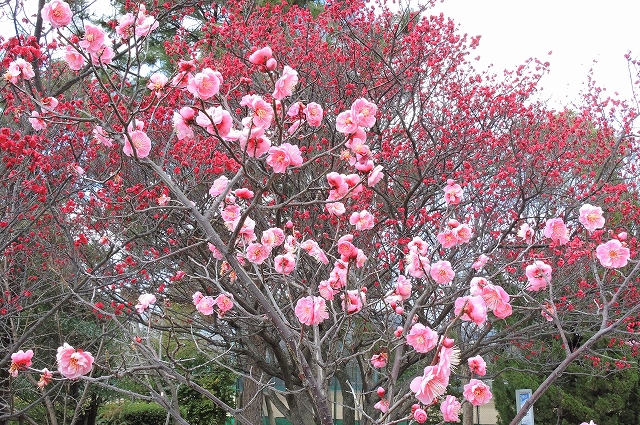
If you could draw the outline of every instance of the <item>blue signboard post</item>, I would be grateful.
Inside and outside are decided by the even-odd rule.
[[[517,412],[519,412],[527,400],[531,397],[532,391],[531,389],[520,389],[516,391],[516,400]],[[521,421],[519,425],[534,425],[533,406],[531,407]]]

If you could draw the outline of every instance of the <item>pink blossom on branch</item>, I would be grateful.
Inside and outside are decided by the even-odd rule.
[[[471,372],[480,376],[486,376],[486,363],[483,358],[479,355],[468,358],[469,368]]]
[[[443,415],[443,420],[446,422],[460,422],[459,413],[461,408],[461,404],[453,395],[448,395],[445,399],[440,406],[440,410]]]
[[[444,197],[445,203],[448,205],[456,205],[460,203],[463,195],[463,191],[460,185],[450,178],[448,181],[447,179],[447,184],[444,189],[445,196]]]
[[[342,305],[343,310],[347,312],[347,314],[351,314],[359,312],[363,307],[363,306],[366,301],[366,297],[364,292],[357,290],[350,290],[342,295],[343,300]]]
[[[11,359],[12,361],[9,369],[9,373],[13,378],[17,377],[20,370],[25,370],[32,365],[32,359],[34,354],[32,350],[22,351],[24,350],[19,350],[11,355]]]
[[[329,317],[325,299],[321,297],[308,296],[300,299],[296,302],[295,313],[300,322],[308,326],[317,325]]]
[[[467,296],[463,297],[458,297],[455,302],[455,312],[456,316],[462,313],[460,319],[464,321],[472,321],[478,325],[482,325],[486,321],[487,315],[487,308],[483,298],[480,296]]]
[[[42,18],[45,22],[51,23],[52,27],[55,28],[63,27],[69,24],[72,19],[72,13],[69,5],[65,1],[57,0],[53,0],[45,4],[41,12]]]
[[[40,379],[37,383],[38,388],[42,390],[48,384],[53,381],[53,374],[46,368],[44,368],[41,373]]]
[[[136,310],[139,314],[143,313],[146,309],[148,309],[150,305],[152,305],[156,303],[156,299],[155,295],[146,293],[139,296],[138,300],[138,304],[135,306]]]
[[[596,255],[601,264],[606,268],[621,268],[626,266],[630,257],[630,250],[626,247],[617,239],[613,239],[605,243],[598,245],[596,249]]]
[[[372,366],[376,368],[383,368],[386,366],[388,358],[388,354],[385,352],[381,352],[381,353],[373,355],[370,361],[371,361]]]
[[[222,82],[222,75],[218,72],[210,68],[206,68],[202,70],[202,72],[198,73],[192,78],[189,79],[186,87],[187,91],[197,98],[204,100],[210,99],[218,93]]]
[[[321,125],[323,117],[323,108],[318,104],[314,102],[310,102],[304,109],[304,112],[308,125],[314,127],[318,127]]]
[[[544,232],[544,236],[553,240],[555,244],[560,245],[564,245],[569,241],[568,234],[568,230],[565,224],[561,218],[554,218],[546,221]]]
[[[588,204],[584,204],[579,210],[579,222],[590,232],[603,227],[605,222],[602,209],[599,207]]]
[[[284,173],[289,166],[293,167],[302,165],[303,161],[299,148],[297,146],[286,143],[281,144],[283,145],[272,147],[270,148],[268,154],[266,162],[273,168],[274,173]]]
[[[145,132],[139,130],[135,130],[129,133],[128,134],[128,138],[126,135],[123,149],[123,153],[128,156],[133,156],[133,152],[135,148],[137,159],[142,159],[148,156],[150,152],[151,148],[151,141]]]
[[[81,47],[90,53],[98,53],[102,48],[105,44],[106,38],[104,31],[100,28],[96,26],[87,23],[85,26],[85,34],[82,40],[77,44]]]
[[[257,50],[249,56],[249,62],[256,65],[266,65],[267,60],[272,57],[272,49],[268,46],[266,46]]]
[[[68,45],[66,49],[64,58],[70,69],[74,71],[77,71],[83,68],[85,61],[84,56],[80,53],[72,46]]]
[[[476,379],[471,379],[469,383],[464,386],[463,396],[474,406],[477,406],[488,403],[491,399],[492,395],[489,387],[481,381]]]
[[[281,77],[276,81],[275,85],[275,89],[272,95],[273,98],[277,100],[281,100],[286,97],[291,96],[293,89],[298,82],[298,72],[288,66],[284,66],[284,68]]]
[[[551,266],[542,261],[534,261],[534,263],[526,267],[525,272],[527,278],[529,283],[525,289],[533,291],[538,291],[544,289],[551,280],[551,276],[552,270]]]
[[[350,224],[354,225],[357,230],[368,230],[374,228],[374,219],[373,215],[366,210],[359,212],[353,212],[349,220]]]
[[[216,303],[213,297],[209,296],[204,296],[200,291],[196,291],[192,297],[194,306],[195,306],[197,311],[204,315],[209,315],[213,314],[213,308]]]
[[[74,380],[83,375],[87,374],[91,371],[94,360],[93,356],[91,354],[80,349],[76,349],[65,342],[64,345],[58,348],[57,353],[58,370],[66,378]]]
[[[410,331],[406,338],[408,344],[417,352],[422,353],[426,353],[436,347],[438,342],[438,333],[427,326],[420,324],[422,323],[417,323],[412,326]]]
[[[436,283],[443,284],[450,284],[453,280],[455,278],[455,274],[449,261],[439,261],[431,265],[430,274]]]
[[[415,393],[415,397],[422,403],[427,406],[432,404],[435,399],[443,395],[446,391],[449,381],[449,371],[439,365],[425,367],[423,375],[413,379],[410,385],[410,389]]]
[[[351,110],[351,115],[354,119],[356,123],[359,127],[372,128],[376,120],[377,106],[373,103],[365,99],[361,98],[355,101],[352,105]]]

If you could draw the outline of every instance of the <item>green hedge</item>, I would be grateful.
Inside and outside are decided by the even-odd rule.
[[[127,402],[120,404],[108,404],[100,413],[96,425],[165,425],[166,421],[167,413],[163,407],[156,403],[134,402]]]

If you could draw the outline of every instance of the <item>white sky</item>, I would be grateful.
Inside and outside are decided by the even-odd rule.
[[[608,95],[618,92],[622,98],[631,98],[631,86],[625,55],[630,49],[634,58],[640,56],[640,0],[445,0],[432,10],[433,14],[442,12],[457,23],[460,31],[470,36],[481,35],[480,45],[470,56],[480,55],[481,59],[475,68],[482,70],[492,63],[494,72],[501,74],[503,69],[513,69],[532,56],[551,63],[551,72],[540,81],[543,88],[542,97],[558,104],[566,104],[576,99],[590,68],[594,70],[595,79],[599,86],[607,88]]]

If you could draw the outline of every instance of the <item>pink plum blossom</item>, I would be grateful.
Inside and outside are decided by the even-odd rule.
[[[93,356],[91,354],[80,349],[76,349],[65,342],[64,345],[58,348],[57,355],[58,370],[66,378],[74,380],[83,375],[87,374],[91,371],[94,360]]]
[[[321,297],[309,296],[300,299],[296,302],[295,313],[300,322],[308,326],[317,325],[329,317],[325,299]]]
[[[72,46],[68,45],[66,49],[64,58],[70,69],[74,71],[77,71],[83,68],[85,61],[84,56],[80,53]]]
[[[480,295],[483,299],[488,309],[493,312],[496,317],[503,319],[512,314],[512,308],[509,303],[510,297],[502,287],[498,285],[486,284],[481,290]]]
[[[588,204],[583,204],[579,210],[579,222],[590,232],[603,227],[605,222],[602,209],[599,207]]]
[[[222,137],[227,137],[231,131],[233,122],[232,118],[229,112],[225,110],[221,107],[217,106],[199,112],[195,122],[206,129],[211,134],[217,134]]]
[[[19,350],[11,355],[11,359],[12,361],[9,369],[9,373],[13,378],[17,377],[20,370],[25,370],[32,365],[32,359],[34,354],[32,350],[22,351],[24,350]]]
[[[272,249],[277,246],[279,246],[283,244],[285,240],[285,235],[282,229],[278,228],[271,228],[266,230],[262,233],[261,242],[264,245]]]
[[[468,358],[469,368],[471,372],[480,376],[486,376],[486,363],[483,358],[479,355]]]
[[[105,44],[105,35],[104,31],[100,28],[96,26],[87,23],[85,26],[85,34],[82,40],[77,44],[90,53],[98,53]]]
[[[194,134],[189,125],[193,123],[195,116],[195,110],[190,107],[182,107],[178,112],[174,112],[172,120],[174,129],[175,129],[178,140],[190,140],[194,138]]]
[[[388,400],[383,398],[374,405],[374,408],[379,410],[383,413],[385,413],[388,411],[389,407],[389,402]]]
[[[523,223],[520,227],[518,231],[517,236],[523,239],[528,243],[531,244],[535,235],[534,229],[532,229],[528,223]]]
[[[603,267],[610,268],[621,268],[626,266],[630,257],[630,250],[626,247],[617,239],[613,239],[605,243],[598,245],[596,249],[596,255]]]
[[[409,251],[405,256],[404,260],[406,267],[406,272],[413,277],[418,278],[423,278],[426,274],[430,272],[431,268],[428,258],[424,256],[420,255],[413,251]]]
[[[544,289],[551,280],[552,267],[544,262],[542,261],[534,261],[534,263],[526,267],[525,272],[529,284],[525,289],[533,291],[538,291]]]
[[[482,253],[474,263],[473,262],[472,268],[477,271],[479,271],[483,269],[483,268],[487,263],[489,259],[490,258],[483,254]]]
[[[151,305],[155,304],[157,300],[156,299],[155,295],[146,293],[141,295],[140,295],[138,299],[138,303],[135,307],[137,312],[140,314],[144,312]]]
[[[443,416],[443,420],[446,422],[460,422],[459,415],[461,408],[461,403],[457,399],[457,398],[451,395],[447,395],[447,396],[440,406],[440,410]]]
[[[437,240],[441,244],[443,248],[449,248],[453,247],[459,243],[460,241],[456,232],[452,229],[446,229],[437,235]]]
[[[205,68],[188,81],[186,89],[195,97],[204,100],[210,99],[218,93],[222,82],[222,77],[220,73],[210,68]]]
[[[551,239],[558,245],[562,245],[566,244],[569,240],[568,235],[568,230],[565,224],[561,218],[554,218],[546,221],[544,232],[544,236]]]
[[[208,248],[211,252],[214,259],[221,260],[224,258],[222,254],[212,243],[208,243]]]
[[[406,338],[407,344],[414,348],[415,351],[421,353],[425,353],[436,347],[438,340],[438,333],[427,326],[423,325],[420,323],[415,323],[412,327]]]
[[[50,23],[53,28],[57,28],[64,27],[70,24],[73,16],[71,9],[67,3],[61,0],[51,0],[49,3],[45,4],[42,10],[42,20]]]
[[[225,294],[219,294],[214,301],[219,310],[219,316],[223,318],[224,314],[233,308],[233,301],[232,297]]]
[[[376,368],[383,368],[386,366],[388,359],[388,354],[385,352],[381,352],[381,353],[373,355],[370,361],[371,361],[372,366]]]
[[[304,108],[304,112],[308,125],[314,127],[318,127],[321,125],[323,117],[323,108],[318,104],[314,102],[311,102]]]
[[[292,253],[287,253],[283,255],[279,255],[274,258],[274,267],[277,272],[287,275],[291,273],[295,268],[296,264],[295,257]]]
[[[328,264],[329,262],[324,251],[320,247],[316,241],[310,239],[305,241],[300,244],[300,248],[308,253],[312,257],[318,261],[324,264]]]
[[[266,162],[273,168],[274,173],[284,173],[289,166],[298,166],[302,165],[303,161],[299,148],[297,146],[287,143],[283,143],[282,145],[270,148]]]
[[[27,80],[29,80],[35,76],[35,73],[31,64],[23,59],[18,57],[16,60],[11,62],[4,76],[5,80],[9,81],[14,84],[17,84],[20,78]]]
[[[257,95],[244,95],[240,103],[241,106],[246,106],[251,110],[252,114],[249,122],[255,127],[262,129],[266,129],[270,127],[274,113],[272,106],[261,97]],[[252,136],[254,131],[252,130]]]
[[[487,315],[487,308],[482,296],[467,296],[463,297],[458,297],[455,302],[455,315],[463,314],[459,318],[464,321],[472,321],[478,325],[482,325],[486,321]]]
[[[491,400],[492,396],[491,392],[489,387],[481,381],[476,379],[471,379],[469,383],[464,386],[463,396],[474,406],[478,406],[487,403]]]
[[[136,19],[132,13],[126,13],[119,19],[118,24],[115,29],[117,34],[120,35],[122,40],[126,40],[130,38],[134,33],[134,26]]]
[[[46,129],[47,125],[45,121],[42,119],[40,114],[36,111],[32,111],[31,115],[28,119],[28,120],[32,126],[35,131],[40,131]]]
[[[408,299],[411,295],[412,290],[412,286],[411,281],[404,276],[403,275],[399,275],[397,280],[395,292],[403,301]]]
[[[146,87],[150,90],[158,92],[164,88],[168,83],[168,78],[164,74],[156,72],[150,76],[149,80]],[[158,94],[159,97],[159,93]]]
[[[204,315],[209,315],[213,314],[213,308],[215,304],[214,298],[210,296],[204,296],[199,290],[192,295],[193,303],[194,305],[199,312]]]
[[[133,156],[133,151],[135,148],[136,155],[138,159],[142,159],[148,156],[150,152],[151,148],[151,141],[145,132],[139,130],[135,130],[129,133],[128,132],[128,137],[125,137],[125,143],[123,149],[123,153],[128,156]]]
[[[382,173],[383,167],[380,165],[376,165],[370,172],[367,181],[368,186],[372,187],[376,185],[382,178],[384,176],[383,171]]]
[[[281,76],[276,82],[274,91],[272,97],[277,100],[281,100],[286,97],[291,96],[293,89],[298,82],[298,72],[288,66],[284,66],[284,68]]]
[[[259,265],[263,263],[270,254],[271,250],[269,247],[259,243],[251,243],[246,250],[246,257],[251,263]]]
[[[252,131],[250,137],[244,134],[238,139],[241,149],[246,152],[249,157],[253,157],[258,158],[268,152],[271,147],[271,141],[259,131]]]
[[[138,37],[143,37],[147,36],[154,30],[158,28],[159,24],[158,20],[153,16],[147,16],[141,11],[137,20],[136,19],[135,34]]]
[[[421,408],[417,408],[413,413],[413,416],[414,420],[418,423],[425,423],[427,419],[427,414],[425,410]]]
[[[69,5],[65,1],[59,0],[51,0],[50,2],[45,4],[41,12],[42,19],[46,22],[49,22],[52,26],[54,28],[64,27],[70,23],[72,19],[72,13]]]
[[[209,190],[209,194],[214,198],[225,192],[227,188],[229,183],[229,179],[225,176],[224,175],[217,178]]]
[[[340,202],[333,202],[325,205],[325,209],[332,215],[339,216],[343,215],[346,211],[344,204]]]
[[[358,125],[351,111],[344,111],[339,114],[336,118],[336,128],[338,132],[345,134],[350,134],[355,133],[358,128]]]
[[[417,253],[424,256],[428,253],[428,249],[429,247],[427,243],[419,237],[415,236],[408,244],[408,248],[409,250]]]
[[[361,310],[363,306],[366,301],[366,297],[364,292],[357,290],[349,290],[342,296],[343,300],[342,306],[345,311],[349,314],[357,313]]]
[[[272,50],[268,45],[262,48],[257,50],[249,56],[249,60],[252,64],[259,65],[265,65],[268,59],[272,58]]]
[[[361,98],[358,99],[352,104],[351,111],[352,116],[359,127],[371,128],[375,123],[376,120],[377,106],[373,103],[365,99]]]
[[[54,97],[43,97],[41,101],[43,109],[49,111],[54,111],[60,102]]]
[[[439,261],[431,265],[430,275],[437,283],[442,284],[448,284],[452,282],[455,277],[455,274],[449,261]]]
[[[455,205],[460,204],[463,193],[461,186],[451,179],[447,180],[447,184],[444,189],[445,195],[445,203],[448,205]]]
[[[357,230],[368,230],[374,228],[374,219],[373,215],[366,210],[359,212],[353,212],[349,220],[350,224],[354,225]]]
[[[423,375],[413,379],[410,385],[410,389],[415,393],[415,397],[422,403],[426,405],[431,405],[435,399],[443,395],[445,392],[449,382],[449,375],[448,370],[446,370],[439,365],[425,367]]]
[[[44,368],[41,373],[40,379],[37,383],[38,388],[42,390],[48,384],[53,381],[53,374],[46,368]]]
[[[104,45],[96,52],[91,52],[90,55],[93,65],[106,65],[110,64],[115,56],[115,52],[111,49],[113,48]]]

